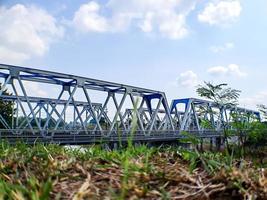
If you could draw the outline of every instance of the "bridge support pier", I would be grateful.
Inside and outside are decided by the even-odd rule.
[[[200,142],[200,143],[196,145],[197,150],[202,151],[203,151],[203,139],[201,137]]]
[[[216,140],[216,149],[218,152],[221,148],[222,141],[221,137],[217,137]]]
[[[211,152],[213,149],[213,138],[210,138],[210,148],[209,146]]]

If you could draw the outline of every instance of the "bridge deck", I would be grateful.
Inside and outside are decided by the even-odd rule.
[[[124,143],[130,140],[133,142],[163,142],[161,143],[168,142],[173,142],[177,141],[186,137],[186,136],[179,131],[175,132],[164,132],[166,133],[158,132],[153,132],[149,135],[145,135],[140,133],[132,134],[112,135],[89,134],[83,133],[75,134],[72,132],[66,132],[62,131],[62,132],[58,131],[51,136],[52,133],[47,135],[48,136],[43,136],[39,134],[31,135],[33,134],[25,132],[22,134],[11,134],[10,132],[2,131],[0,134],[0,140],[5,140],[12,144],[19,142],[25,142],[28,144],[32,144],[40,142],[45,143],[70,144],[83,144],[106,143],[117,143],[121,142]],[[207,131],[203,132],[190,132],[190,134],[198,138],[217,138],[222,136],[222,133],[214,131]]]

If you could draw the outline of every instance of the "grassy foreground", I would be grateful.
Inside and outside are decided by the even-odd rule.
[[[77,199],[191,199],[267,199],[267,181],[266,158],[265,149],[261,150],[262,154],[256,152],[244,159],[236,158],[234,154],[229,155],[222,152],[218,153],[200,153],[196,151],[183,150],[177,147],[149,148],[145,146],[131,147],[126,149],[109,151],[102,149],[98,146],[85,147],[81,149],[73,149],[55,145],[41,145],[29,146],[22,144],[11,146],[5,143],[0,143],[0,199]]]

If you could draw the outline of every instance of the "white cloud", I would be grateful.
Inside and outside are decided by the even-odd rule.
[[[47,97],[48,95],[47,88],[43,87],[44,86],[37,82],[31,82],[25,81],[24,84],[25,89],[27,93],[27,95],[32,96]]]
[[[207,5],[202,12],[198,15],[198,20],[201,22],[207,23],[211,25],[226,25],[231,23],[237,20],[240,15],[242,9],[239,0],[225,0],[223,1],[219,1],[215,3],[208,3]]]
[[[212,52],[217,53],[223,52],[230,49],[233,49],[235,45],[233,43],[229,42],[222,45],[214,46],[212,46],[209,48]]]
[[[82,31],[88,31],[88,32],[92,31],[99,32],[103,32],[107,31],[108,28],[107,21],[105,18],[100,15],[99,10],[100,12],[100,7],[97,3],[92,1],[87,4],[83,4],[79,9],[80,10],[76,11],[74,17],[73,22],[76,27]]]
[[[5,63],[18,64],[34,56],[43,56],[49,49],[50,45],[55,39],[63,36],[63,28],[57,25],[57,20],[44,10],[33,6],[26,6],[19,4],[17,4],[9,8],[4,7],[0,7],[0,22],[1,26],[0,37],[0,61]]]
[[[11,49],[3,46],[2,47],[0,43],[0,59],[1,63],[7,63],[18,64],[25,60],[29,59],[29,55],[27,53],[21,52],[14,50]]]
[[[216,67],[212,67],[208,69],[208,73],[212,75],[218,76],[219,75],[225,75],[227,74],[229,69],[227,67],[219,66],[214,66]]]
[[[240,101],[240,105],[248,108],[255,109],[256,107],[256,105],[262,104],[267,105],[267,90],[265,91],[261,91],[255,94],[250,97],[246,97],[240,98],[239,103]]]
[[[180,74],[177,80],[178,84],[179,85],[183,87],[187,87],[188,88],[197,86],[199,83],[199,82],[197,74],[190,70],[185,72],[184,72]]]
[[[247,73],[242,71],[241,71],[239,66],[235,64],[230,64],[228,67],[228,72],[231,76],[232,75],[240,77],[246,77],[247,75]]]
[[[146,33],[158,33],[163,36],[172,39],[179,39],[184,37],[189,33],[186,23],[186,17],[194,8],[197,0],[145,0],[147,1],[139,0],[129,0],[126,4],[124,0],[109,0],[105,5],[101,5],[93,1],[82,5],[75,14],[72,22],[77,29],[88,32],[120,32],[125,31],[131,28],[136,28]]]
[[[212,67],[207,70],[208,73],[214,76],[229,76],[242,77],[246,77],[247,75],[248,74],[244,72],[242,71],[241,71],[239,66],[235,64],[231,64],[226,67],[222,66],[216,66]]]

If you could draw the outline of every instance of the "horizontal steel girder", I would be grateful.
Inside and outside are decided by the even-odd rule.
[[[0,110],[0,122],[5,130],[0,130],[1,136],[0,137],[8,135],[12,137],[27,135],[31,135],[35,137],[51,138],[55,137],[58,133],[75,135],[79,136],[88,135],[88,137],[101,137],[105,138],[120,137],[126,137],[134,131],[139,137],[150,138],[156,137],[155,134],[162,134],[162,139],[166,136],[175,137],[183,131],[196,132],[202,136],[206,134],[208,136],[210,132],[220,134],[222,130],[222,125],[231,124],[231,112],[246,114],[260,120],[259,112],[238,107],[224,107],[213,102],[194,98],[182,99],[174,99],[169,107],[165,93],[160,91],[143,88],[73,75],[9,65],[4,64],[0,64],[0,78],[2,78],[2,89],[0,92],[0,101],[12,103],[13,109],[12,120],[5,119]],[[41,83],[50,88],[59,86],[62,88],[56,98],[29,96],[25,87],[25,82],[32,83]],[[102,95],[100,102],[92,102],[93,93],[90,91],[100,91]],[[209,128],[203,127],[201,120],[207,120],[213,125]],[[81,101],[76,95],[78,89],[86,99]],[[11,86],[11,95],[3,94],[7,86]],[[112,104],[114,115],[109,115],[108,107]],[[180,104],[185,104],[184,109],[180,110],[176,106]],[[249,117],[244,120],[250,120]],[[204,112],[200,109],[204,108]],[[64,140],[64,136],[60,139]],[[126,102],[128,98],[128,105]]]

